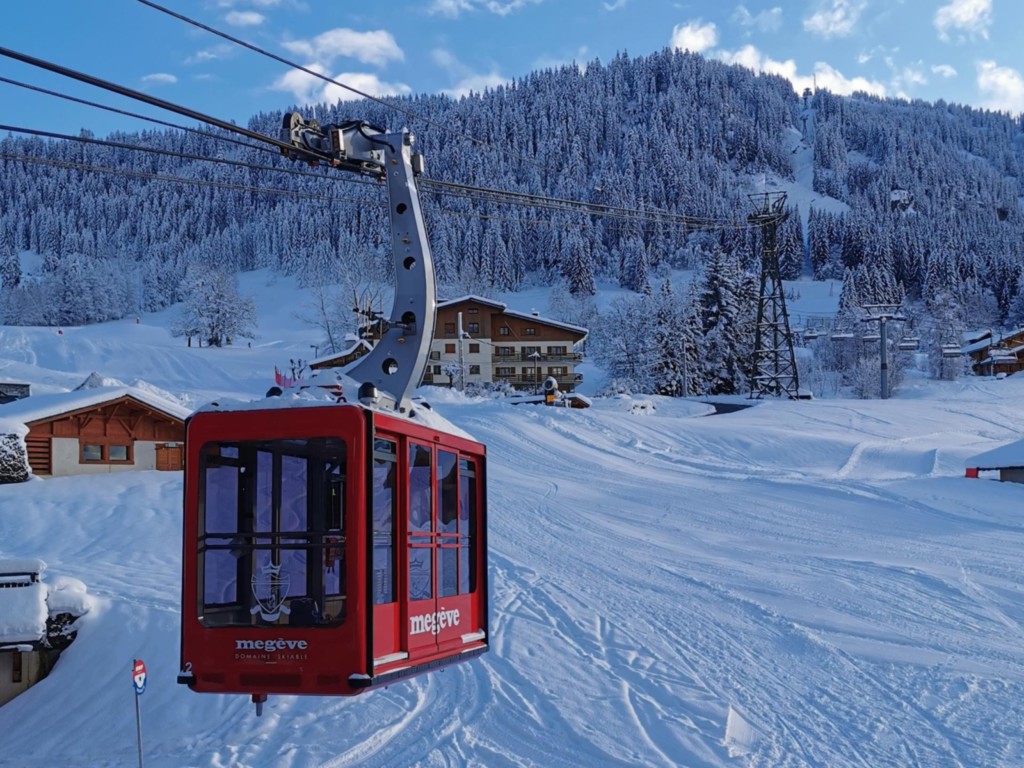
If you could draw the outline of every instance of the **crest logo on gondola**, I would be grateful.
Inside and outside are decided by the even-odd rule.
[[[283,604],[289,593],[290,577],[287,573],[282,574],[280,564],[276,565],[271,563],[263,566],[260,573],[254,573],[251,578],[252,590],[257,603],[251,610],[251,614],[259,613],[264,621],[277,621],[282,614],[290,615],[290,608]]]

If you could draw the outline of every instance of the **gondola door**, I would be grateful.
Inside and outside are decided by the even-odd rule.
[[[438,648],[434,626],[437,610],[437,563],[438,531],[435,504],[435,456],[431,446],[409,440],[407,453],[408,481],[407,526],[406,546],[408,613],[406,624],[408,631],[408,651],[412,659],[433,655]]]
[[[374,668],[409,658],[404,646],[400,592],[405,582],[397,578],[399,571],[399,554],[397,536],[399,519],[398,506],[402,484],[399,480],[402,471],[399,467],[399,438],[387,435],[375,435],[373,443],[370,504],[370,515],[372,522],[371,600],[373,612],[373,637],[372,644]]]

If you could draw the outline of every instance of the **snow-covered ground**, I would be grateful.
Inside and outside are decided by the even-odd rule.
[[[146,765],[152,768],[192,766],[540,766],[871,766],[1021,766],[1024,756],[1020,702],[1024,696],[1023,486],[963,477],[968,458],[1019,437],[1024,426],[1024,377],[910,385],[889,401],[764,401],[746,410],[710,417],[700,404],[656,398],[599,399],[586,411],[508,405],[426,390],[438,412],[489,446],[491,652],[482,659],[350,699],[271,698],[261,719],[246,698],[198,695],[177,684],[181,479],[178,473],[145,472],[54,479],[0,487],[0,558],[41,558],[50,577],[77,577],[87,585],[93,604],[77,639],[48,678],[0,710],[0,766],[128,766],[136,763],[131,659],[145,659],[150,681],[141,701]],[[296,294],[287,281],[268,286],[262,276],[260,292],[262,338],[249,347],[189,349],[163,332],[164,315],[82,329],[0,329],[0,378],[30,381],[39,393],[73,386],[92,371],[128,382],[140,379],[191,404],[222,395],[260,396],[269,384],[274,366],[306,353],[316,336],[290,317]]]

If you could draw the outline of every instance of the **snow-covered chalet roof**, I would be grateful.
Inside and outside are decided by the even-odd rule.
[[[437,308],[440,308],[467,302],[475,302],[496,308],[501,310],[505,310],[507,305],[501,302],[472,294],[468,294],[457,298],[437,301]]]
[[[1001,331],[993,332],[992,330],[971,332],[963,334],[963,338],[966,343],[961,346],[961,353],[967,354],[985,349],[1001,342],[1002,340],[1020,338],[1024,333],[1024,328],[1017,328],[1009,331]]]
[[[0,560],[0,645],[38,642],[45,637],[48,609],[46,601],[47,586],[39,581],[32,581],[26,574],[40,574],[46,567],[42,561],[29,559]]]
[[[986,470],[1024,467],[1024,439],[1020,439],[989,451],[976,455],[965,462],[966,467]]]
[[[0,406],[0,433],[22,432],[19,427],[90,407],[99,406],[126,396],[167,415],[183,420],[192,414],[191,410],[138,387],[123,386],[94,388],[67,392],[31,396]]]
[[[492,307],[511,317],[536,321],[547,325],[561,328],[579,333],[585,336],[588,334],[588,329],[568,323],[540,316],[539,314],[522,312],[508,309],[505,303],[470,294],[454,299],[439,301],[436,307],[439,309],[467,302],[476,302]]]

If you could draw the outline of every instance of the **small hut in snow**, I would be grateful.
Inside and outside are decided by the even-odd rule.
[[[978,478],[981,471],[999,471],[999,481],[1024,483],[1024,438],[975,456],[966,462],[966,477]]]
[[[0,560],[0,707],[47,676],[62,652],[76,637],[75,621],[89,611],[89,601],[84,584],[73,578],[58,578],[51,583],[41,580],[47,565],[35,559]]]
[[[32,396],[0,406],[0,473],[6,482],[22,481],[20,452],[24,446],[33,475],[52,476],[146,469],[179,470],[183,468],[184,421],[192,411],[146,389],[133,386],[101,386],[61,393]]]

